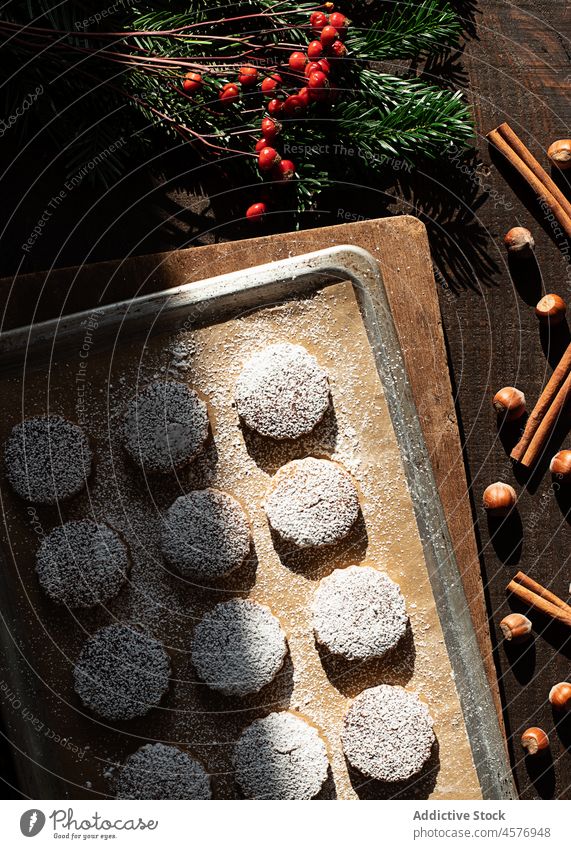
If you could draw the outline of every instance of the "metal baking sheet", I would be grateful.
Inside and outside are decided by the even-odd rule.
[[[145,338],[166,330],[189,329],[223,321],[227,317],[310,295],[342,280],[352,282],[400,450],[434,595],[483,798],[511,798],[515,795],[504,744],[498,725],[430,464],[405,370],[378,265],[368,253],[356,247],[341,246],[182,286],[164,292],[100,308],[96,312],[96,332],[89,335],[89,350],[97,350],[116,343],[119,336],[138,336]],[[26,374],[55,360],[65,349],[79,350],[94,319],[94,310],[12,331],[0,337],[0,361],[8,374],[25,379]],[[18,680],[26,661],[10,627],[3,629],[5,653],[10,660],[3,685],[12,694],[33,690],[33,681]],[[28,732],[21,763],[29,763],[22,768],[30,795],[42,796],[49,781],[33,767],[34,752],[42,738],[33,727],[33,716],[26,727]],[[10,604],[8,583],[0,576],[3,604]],[[10,726],[14,722],[13,698],[8,708],[2,708]]]

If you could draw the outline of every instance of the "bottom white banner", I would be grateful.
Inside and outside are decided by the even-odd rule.
[[[3,845],[10,848],[35,839],[37,845],[65,841],[76,844],[97,841],[123,847],[168,844],[169,848],[194,846],[248,845],[248,849],[289,849],[293,846],[355,847],[359,845],[386,847],[398,840],[398,847],[484,847],[486,841],[494,841],[494,847],[527,846],[531,849],[569,845],[569,821],[571,802],[437,802],[385,801],[358,803],[253,802],[237,801],[186,802],[74,801],[49,800],[40,802],[0,801]]]

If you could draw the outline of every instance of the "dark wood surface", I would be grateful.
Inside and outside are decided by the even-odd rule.
[[[473,105],[478,135],[477,155],[464,161],[453,153],[435,166],[421,165],[411,173],[388,170],[385,179],[368,181],[366,187],[341,185],[321,200],[319,214],[312,214],[306,226],[340,223],[345,220],[404,212],[416,214],[428,225],[459,420],[494,639],[497,623],[507,608],[504,586],[518,566],[564,596],[571,578],[569,510],[564,498],[552,491],[549,475],[542,474],[530,486],[514,477],[504,436],[498,433],[489,398],[497,388],[510,383],[520,386],[533,404],[569,331],[566,324],[557,336],[540,334],[532,308],[543,290],[571,298],[570,246],[554,231],[529,194],[500,161],[491,157],[483,135],[506,119],[541,161],[551,140],[570,135],[570,32],[568,4],[549,0],[488,0],[477,5],[459,1],[468,32],[464,51],[420,70],[465,90]],[[28,255],[20,248],[53,195],[62,190],[62,173],[54,166],[36,181],[47,162],[47,153],[41,149],[18,151],[18,159],[2,180],[3,214],[10,217],[0,253],[3,274],[34,270],[238,238],[252,234],[240,219],[244,205],[244,191],[231,189],[231,180],[221,183],[215,168],[203,167],[197,173],[187,150],[163,158],[164,180],[151,179],[144,168],[104,195],[83,185],[68,193]],[[551,683],[571,676],[571,641],[568,634],[537,619],[537,635],[526,651],[508,652],[501,643],[496,652],[508,734],[516,740],[512,750],[517,783],[523,798],[571,797],[571,732],[569,724],[557,727],[546,697]],[[500,477],[516,485],[522,529],[513,526],[493,535],[479,506],[484,486]],[[514,224],[529,226],[537,241],[537,262],[518,267],[507,263],[501,236]],[[526,726],[538,724],[551,733],[553,759],[537,766],[523,761],[516,737]],[[288,217],[276,215],[268,229],[288,230]]]

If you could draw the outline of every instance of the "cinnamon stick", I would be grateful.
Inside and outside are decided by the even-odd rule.
[[[544,448],[559,420],[562,413],[571,397],[571,371],[563,383],[530,442],[526,451],[520,462],[523,466],[532,467],[541,455]]]
[[[571,612],[568,613],[557,605],[553,604],[545,598],[513,580],[508,584],[507,591],[512,593],[526,604],[551,618],[564,624],[571,628]]]
[[[519,570],[512,580],[523,586],[560,608],[567,611],[571,616],[571,607],[565,602],[549,590]]]
[[[508,124],[504,122],[497,129],[502,136],[541,182],[565,211],[568,217],[571,218],[571,203],[551,177]]]
[[[537,167],[544,175],[541,180],[513,148],[500,132],[498,128],[488,133],[487,137],[505,157],[519,174],[530,186],[539,198],[543,200],[552,212],[555,217],[568,237],[571,238],[571,215],[567,214],[565,207],[558,199],[559,195],[555,196],[547,186],[553,182],[537,162]]]
[[[532,412],[529,416],[523,433],[519,441],[512,451],[510,456],[516,461],[521,462],[545,416],[563,385],[571,372],[571,344],[570,344],[552,374]],[[527,461],[525,465],[532,465]]]

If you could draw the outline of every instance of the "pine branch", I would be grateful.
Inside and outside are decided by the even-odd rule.
[[[341,102],[332,109],[330,120],[338,122],[339,136],[348,140],[373,162],[380,162],[379,153],[414,161],[423,156],[434,158],[452,144],[464,146],[473,135],[468,107],[459,93],[453,93],[428,86],[415,86],[413,91],[404,95],[398,104],[381,112],[374,106],[364,110],[361,102]],[[382,91],[383,75],[379,75],[379,84]],[[388,77],[388,83],[392,86],[392,80]]]
[[[353,56],[374,61],[401,58],[415,58],[424,53],[439,53],[455,44],[462,30],[462,24],[456,13],[447,3],[443,5],[441,0],[423,0],[423,2],[397,3],[392,11],[386,13],[377,21],[370,26],[348,37],[347,44]]]

